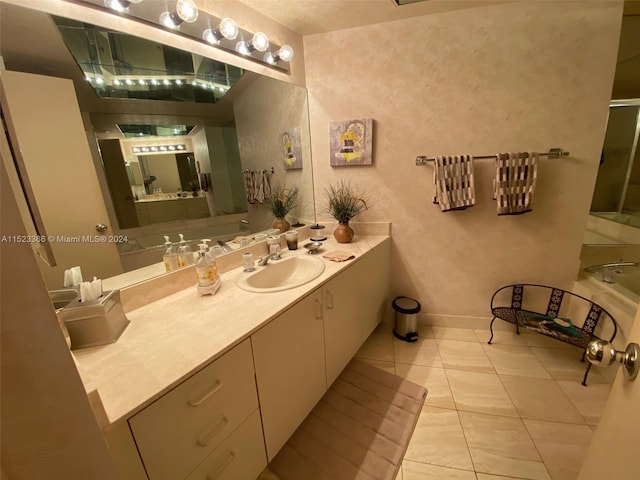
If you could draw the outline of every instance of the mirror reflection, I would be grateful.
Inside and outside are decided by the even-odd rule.
[[[238,67],[217,63],[216,69],[234,77],[233,83],[226,78],[227,88],[214,96],[216,102],[198,103],[188,101],[191,94],[209,86],[185,84],[190,75],[200,83],[204,62],[186,52],[174,53],[172,57],[202,68],[187,74],[165,69],[169,86],[159,76],[154,83],[137,70],[138,85],[134,87],[144,98],[118,98],[118,88],[111,88],[112,98],[100,98],[95,94],[96,76],[90,81],[70,52],[52,17],[41,12],[3,3],[0,7],[1,52],[7,70],[72,80],[85,132],[65,132],[65,142],[77,141],[79,137],[89,138],[90,155],[72,159],[62,152],[47,151],[39,158],[25,159],[28,172],[43,168],[43,157],[47,157],[48,167],[62,174],[55,182],[29,177],[33,188],[50,232],[71,232],[68,203],[55,210],[55,200],[62,193],[93,182],[99,187],[82,193],[82,205],[96,203],[95,208],[83,218],[80,209],[73,216],[87,234],[96,234],[94,227],[99,222],[109,226],[108,232],[127,241],[101,245],[100,254],[95,245],[52,244],[58,265],[51,268],[42,263],[43,275],[49,289],[62,287],[64,270],[79,265],[85,278],[104,278],[132,271],[140,274],[134,282],[163,272],[162,255],[165,234],[175,243],[180,232],[195,251],[202,238],[224,242],[228,250],[239,248],[241,239],[253,241],[253,234],[271,229],[275,217],[258,203],[247,203],[246,171],[267,175],[269,183],[299,188],[298,204],[288,217],[291,224],[308,224],[314,221],[314,208],[306,89],[247,71],[240,76]],[[111,85],[124,70],[105,67],[98,57],[118,39],[119,58],[131,62],[122,45],[141,43],[123,41],[124,35],[118,32],[95,33],[101,29],[69,20],[57,21],[73,29],[76,43],[86,42],[88,30],[96,41],[84,61],[93,62],[94,71],[110,78]],[[302,168],[288,169],[281,143],[282,135],[295,129],[300,131]],[[55,102],[48,100],[45,82],[38,94],[51,110]],[[149,99],[160,96],[161,84],[169,88],[173,98]],[[17,81],[16,90],[28,89],[28,82]],[[27,115],[38,118],[38,110],[31,107]],[[29,42],[24,42],[25,28],[32,33]],[[34,97],[35,89],[16,93]],[[188,87],[190,94],[175,100]],[[172,34],[167,33],[167,43],[171,43]],[[161,70],[154,65],[154,75]],[[89,183],[88,174],[96,176]],[[3,82],[6,91],[10,82]],[[123,87],[127,79],[120,78]]]
[[[618,56],[613,86],[606,133],[584,241],[585,245],[603,246],[640,245],[640,150],[638,146],[640,135],[640,44],[637,39],[640,28],[640,18],[632,5],[625,5],[618,51]],[[623,254],[613,254],[606,261],[618,260]]]

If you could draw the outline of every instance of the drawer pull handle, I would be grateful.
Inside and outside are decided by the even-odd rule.
[[[326,295],[327,307],[330,311],[331,310],[334,308],[333,296],[331,292],[327,290]]]
[[[214,386],[200,397],[194,400],[188,400],[188,404],[193,407],[197,407],[203,403],[207,400],[222,388],[223,384],[219,379]]]
[[[221,475],[224,470],[226,470],[233,461],[234,460],[236,455],[233,451],[230,451],[228,456],[222,464],[216,469],[212,475],[208,475],[206,476],[206,480],[213,480],[217,479]]]
[[[214,438],[229,422],[227,418],[223,417],[221,421],[216,424],[212,429],[207,432],[201,437],[197,439],[196,444],[202,447],[206,447]]]
[[[321,301],[316,299],[315,302],[315,318],[319,320],[323,318],[323,312],[322,303]]]

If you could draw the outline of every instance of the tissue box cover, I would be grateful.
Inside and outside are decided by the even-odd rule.
[[[59,312],[59,316],[64,322],[68,330],[71,341],[71,350],[112,343],[116,342],[130,322],[124,312],[120,300],[120,290],[105,291],[100,298],[87,302],[81,302],[80,298],[77,298],[66,306]]]

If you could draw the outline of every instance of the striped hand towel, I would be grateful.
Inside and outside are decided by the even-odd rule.
[[[464,209],[475,204],[474,167],[473,157],[466,155],[454,156],[436,157],[434,164],[434,179],[435,191],[433,203],[438,204],[443,212],[447,211]]]
[[[515,153],[505,153],[497,154],[496,167],[496,176],[494,182],[494,198],[497,202],[497,215],[508,215],[519,214],[531,211],[534,197],[536,183],[538,152],[517,152]]]

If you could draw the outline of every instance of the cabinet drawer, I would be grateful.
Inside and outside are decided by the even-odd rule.
[[[255,480],[267,464],[259,411],[257,409],[238,429],[229,436],[227,440],[211,454],[188,476],[186,480]]]
[[[129,420],[130,425],[147,472],[151,480],[175,480],[184,478],[235,430],[258,406],[251,349],[248,339],[211,364],[185,381]]]

